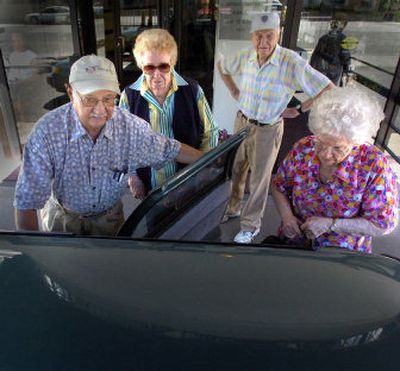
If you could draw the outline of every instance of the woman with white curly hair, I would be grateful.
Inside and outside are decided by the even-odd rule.
[[[314,102],[309,119],[309,128],[314,135],[303,138],[295,144],[280,166],[274,178],[271,191],[282,220],[278,235],[284,241],[295,244],[304,244],[307,239],[313,239],[316,246],[335,246],[370,253],[372,237],[388,233],[394,229],[398,221],[398,205],[395,179],[386,157],[378,148],[369,143],[375,135],[384,116],[382,110],[376,101],[360,90],[354,87],[336,88],[326,92]]]

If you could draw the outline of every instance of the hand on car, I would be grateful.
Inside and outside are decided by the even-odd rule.
[[[310,239],[314,239],[318,237],[324,233],[329,232],[331,224],[332,224],[332,218],[320,217],[314,216],[309,218],[300,226],[300,228],[306,237]]]
[[[141,179],[136,175],[131,175],[133,176],[129,176],[128,181],[129,187],[132,194],[135,198],[142,200],[145,198],[146,194],[145,186]]]

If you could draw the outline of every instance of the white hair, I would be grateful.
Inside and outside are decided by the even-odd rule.
[[[308,125],[311,132],[316,135],[326,134],[331,136],[344,137],[352,143],[357,144],[362,144],[368,141],[375,136],[381,122],[384,118],[383,111],[376,99],[373,98],[358,88],[351,86],[341,88],[337,87],[325,92],[314,102],[310,113]]]

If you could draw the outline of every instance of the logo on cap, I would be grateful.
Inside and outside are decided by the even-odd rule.
[[[95,73],[97,68],[97,66],[89,66],[85,68],[85,71],[88,73]]]
[[[101,68],[103,67],[96,65],[92,65],[94,66],[89,66],[85,68],[85,70],[88,74],[92,74],[97,72],[98,71],[103,71],[107,73],[112,73],[112,70],[109,68]]]
[[[261,21],[264,23],[266,23],[268,20],[268,15],[264,15],[261,17]]]

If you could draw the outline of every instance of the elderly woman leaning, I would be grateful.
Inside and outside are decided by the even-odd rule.
[[[144,31],[137,37],[133,51],[138,66],[143,72],[139,79],[125,89],[121,95],[120,106],[128,109],[133,113],[149,122],[153,130],[160,133],[201,150],[206,151],[216,146],[218,139],[218,130],[203,91],[196,81],[180,76],[174,69],[177,59],[177,45],[173,37],[166,30],[153,28]],[[139,169],[136,176],[132,176],[129,180],[130,188],[134,196],[138,198],[143,198],[149,190],[159,185],[183,166],[176,162],[171,162],[161,169]]]
[[[309,128],[314,135],[306,137],[297,142],[281,164],[273,181],[272,194],[282,219],[279,236],[287,242],[297,244],[305,243],[305,239],[313,239],[317,246],[334,246],[371,253],[371,237],[388,233],[394,229],[398,221],[398,207],[396,183],[386,157],[378,148],[368,142],[375,135],[384,116],[378,104],[363,92],[353,87],[346,87],[329,90],[315,101],[309,119]]]

